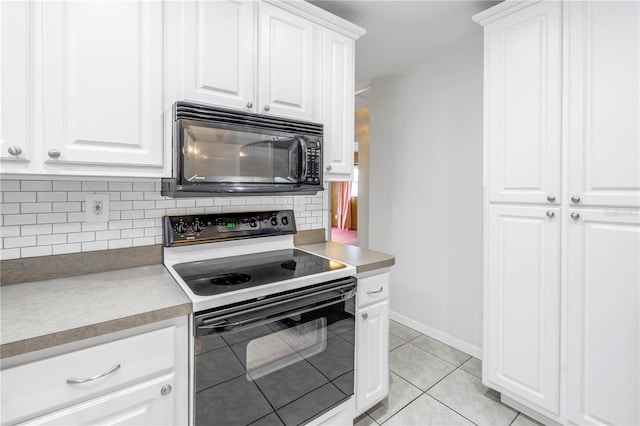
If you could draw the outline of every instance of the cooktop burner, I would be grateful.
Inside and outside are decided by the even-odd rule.
[[[174,269],[197,296],[208,296],[310,275],[345,268],[345,265],[296,249],[281,250],[216,259],[182,263],[174,265]]]

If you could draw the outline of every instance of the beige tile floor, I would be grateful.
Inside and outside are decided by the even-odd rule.
[[[372,408],[365,414],[356,419],[355,426],[388,425],[400,425],[404,426],[419,425],[451,425],[534,426],[538,423],[499,402],[499,394],[481,384],[481,361],[445,344],[394,321],[390,322],[390,385],[388,398]]]

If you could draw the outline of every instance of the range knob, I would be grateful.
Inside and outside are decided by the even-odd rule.
[[[252,229],[253,228],[257,227],[257,222],[256,218],[251,218],[249,221],[249,225]]]
[[[287,225],[289,224],[289,221],[287,216],[283,216],[281,220],[282,224],[286,226]]]
[[[276,216],[272,217],[270,221],[273,226],[277,226],[278,225],[278,221]]]
[[[192,230],[196,233],[200,233],[202,231],[203,227],[201,223],[200,223],[198,219],[196,219],[192,226]]]
[[[175,231],[179,234],[185,234],[187,230],[187,226],[181,219],[175,226]]]

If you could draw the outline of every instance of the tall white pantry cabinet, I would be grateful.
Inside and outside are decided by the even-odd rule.
[[[485,28],[484,269],[483,384],[500,391],[503,401],[535,417],[564,424],[640,424],[640,2],[540,1],[519,2],[508,0],[474,17]]]

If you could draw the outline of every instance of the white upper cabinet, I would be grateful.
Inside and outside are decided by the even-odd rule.
[[[268,3],[259,3],[259,22],[258,99],[257,112],[270,113],[305,120],[313,120],[313,101],[312,97],[314,81],[314,33],[316,26],[310,21],[306,19]]]
[[[255,91],[256,67],[256,49],[257,37],[255,27],[256,2],[242,1],[213,1],[200,0],[181,3],[183,13],[182,48],[177,54],[180,58],[178,62],[182,68],[182,99],[231,107],[240,109],[253,110],[257,101]]]
[[[603,2],[580,1],[566,3],[568,28],[572,31],[567,43],[566,82],[568,96],[566,133],[568,144],[569,177],[568,190],[572,205],[604,205],[640,207],[640,17],[640,5],[637,1]]]
[[[489,200],[493,202],[560,203],[561,105],[561,2],[540,2],[485,26],[485,106],[487,119],[485,126],[487,180]]]
[[[323,34],[323,106],[324,130],[324,172],[325,180],[339,180],[348,181],[352,180],[354,157],[354,126],[355,115],[354,108],[354,54],[355,44],[354,40],[331,30],[324,29]]]
[[[3,170],[19,170],[27,168],[32,154],[32,129],[28,122],[31,108],[31,100],[30,79],[32,71],[31,50],[30,45],[32,38],[30,34],[32,22],[30,14],[32,10],[32,4],[28,2],[13,2],[1,1],[0,6],[0,158]]]
[[[273,114],[297,119],[312,120],[313,116],[314,59],[314,39],[317,29],[314,23],[291,12],[265,2],[223,0],[219,1],[183,1],[175,17],[181,22],[174,24],[177,31],[167,39],[179,38],[182,45],[180,49],[175,49],[173,54],[177,59],[177,70],[180,87],[178,98],[188,100],[268,114]]]
[[[150,168],[149,174],[163,174],[163,138],[162,125],[163,103],[163,6],[161,2],[68,1],[68,2],[43,2],[43,132],[45,168],[48,172],[69,172],[78,163],[83,171],[94,166],[96,170],[109,170],[114,167],[126,170],[130,166],[137,170]]]

